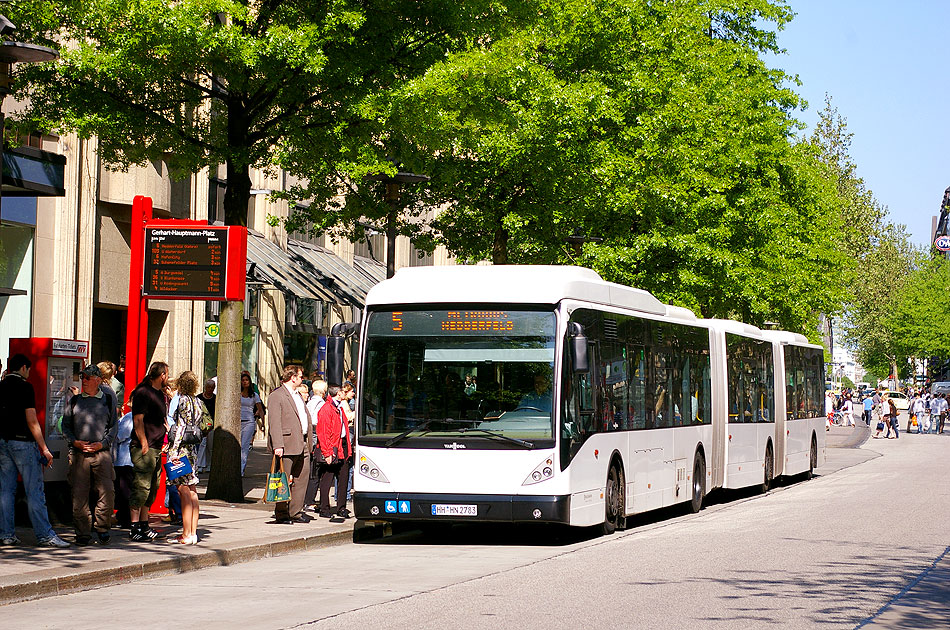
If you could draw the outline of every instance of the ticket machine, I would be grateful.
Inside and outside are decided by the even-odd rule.
[[[45,482],[65,481],[67,473],[67,448],[61,426],[65,405],[71,394],[70,387],[81,387],[79,373],[87,362],[89,354],[89,343],[85,341],[49,338],[21,338],[10,339],[9,356],[19,353],[26,355],[32,363],[28,381],[33,385],[36,399],[36,411],[39,424],[43,428],[47,445],[53,455],[52,467],[45,470]]]

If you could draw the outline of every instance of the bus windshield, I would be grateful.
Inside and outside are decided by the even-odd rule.
[[[372,312],[368,320],[359,435],[361,445],[416,448],[442,448],[447,437],[456,447],[461,442],[468,448],[489,448],[550,447],[553,443],[552,392],[555,343],[555,313],[545,311],[430,310]]]

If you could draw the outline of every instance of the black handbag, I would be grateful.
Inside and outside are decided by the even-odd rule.
[[[180,444],[191,446],[197,445],[201,443],[203,436],[200,427],[186,424],[182,425],[181,415],[182,405],[181,400],[175,411],[175,416],[178,424],[176,426],[183,427],[178,429],[181,433]]]

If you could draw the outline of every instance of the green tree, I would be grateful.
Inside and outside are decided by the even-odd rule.
[[[894,332],[897,347],[904,356],[921,358],[937,356],[950,356],[950,302],[946,299],[950,292],[950,261],[943,257],[927,260],[908,276],[899,295],[895,296],[885,325]]]
[[[827,179],[834,187],[837,210],[841,218],[837,242],[852,263],[838,270],[845,289],[845,308],[840,320],[844,331],[845,343],[854,349],[857,358],[864,368],[876,374],[902,376],[907,373],[907,358],[913,354],[896,329],[891,315],[895,304],[903,298],[910,276],[921,262],[923,252],[912,245],[904,226],[891,223],[888,219],[887,209],[880,205],[857,172],[857,166],[849,153],[853,134],[848,130],[847,121],[834,106],[830,97],[826,96],[824,109],[820,113],[820,119],[810,139],[810,144],[819,154]]]
[[[117,169],[161,158],[178,176],[226,165],[225,222],[230,225],[246,225],[252,170],[280,167],[313,178],[313,191],[333,180],[336,173],[361,170],[353,164],[377,163],[378,120],[366,116],[365,99],[382,96],[456,50],[464,49],[511,19],[505,0],[442,1],[438,0],[294,0],[176,0],[20,0],[5,10],[23,40],[54,46],[64,43],[58,62],[21,67],[14,95],[26,105],[19,118],[20,125],[75,132],[83,137],[98,136],[102,160]],[[239,383],[243,303],[234,301],[222,307],[218,365],[219,419],[228,439],[217,439],[208,496],[236,502],[244,497],[239,470]],[[531,9],[529,3],[511,2],[516,11]]]
[[[840,230],[832,193],[811,147],[792,143],[797,126],[790,113],[799,101],[783,84],[789,77],[764,65],[760,54],[777,50],[774,33],[761,25],[771,22],[780,28],[791,16],[785,4],[765,0],[661,3],[574,0],[542,3],[538,21],[477,48],[452,55],[406,86],[379,111],[390,121],[390,134],[402,162],[413,162],[434,178],[425,192],[429,204],[446,206],[434,226],[450,251],[464,260],[503,263],[582,263],[597,269],[608,279],[648,289],[660,297],[709,316],[733,316],[756,324],[772,319],[793,330],[812,331],[819,312],[836,312],[841,300],[840,283],[834,281],[834,271],[849,264],[833,236]],[[566,244],[565,237],[575,232],[604,238],[602,245],[585,245],[581,253]]]

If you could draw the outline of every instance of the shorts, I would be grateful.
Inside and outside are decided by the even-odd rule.
[[[133,445],[129,449],[134,470],[129,501],[130,508],[135,509],[151,505],[155,499],[160,480],[161,466],[161,449],[149,448],[146,454],[142,454],[141,448]]]

